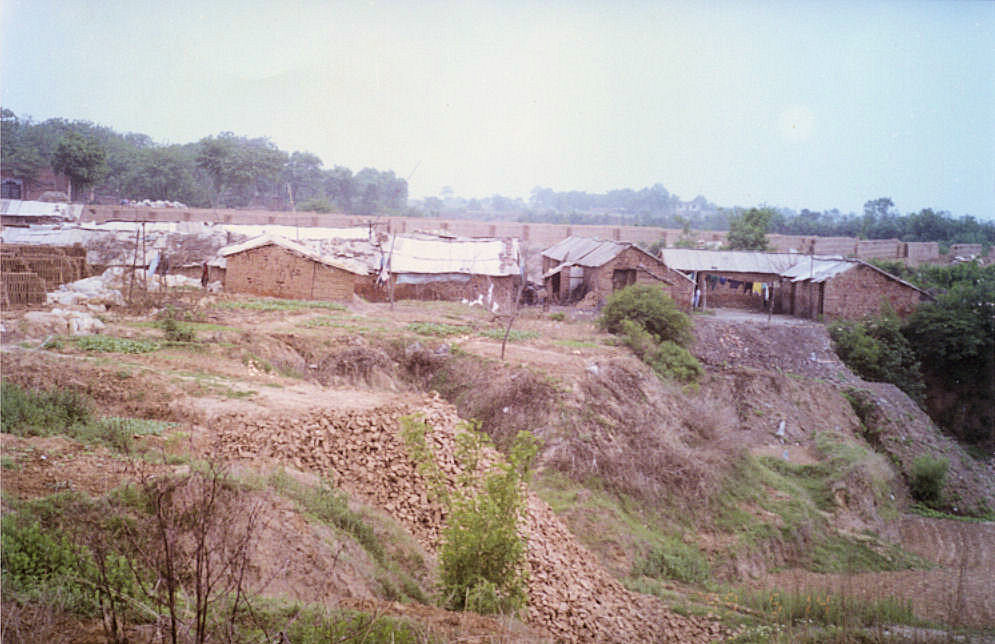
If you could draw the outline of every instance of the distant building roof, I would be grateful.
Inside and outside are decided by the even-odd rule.
[[[837,256],[815,256],[792,253],[771,253],[755,251],[717,251],[686,249],[665,249],[661,252],[666,264],[671,268],[687,272],[718,272],[763,273],[775,275],[797,282],[809,280],[815,283],[822,283],[858,266],[865,266],[882,274],[889,278],[928,296],[927,292],[906,281],[871,264],[858,259],[845,258]]]
[[[616,257],[623,251],[629,248],[634,248],[656,261],[660,261],[660,259],[631,243],[595,239],[575,236],[571,236],[543,251],[542,255],[566,265],[576,265],[588,267],[597,267],[602,266]]]
[[[805,256],[789,253],[772,253],[757,251],[726,251],[667,248],[660,252],[667,267],[686,272],[696,272],[705,271],[778,274],[794,265]]]
[[[7,199],[1,199],[0,204],[0,215],[27,218],[77,220],[82,210],[82,205],[57,202],[49,202]]]
[[[390,271],[395,273],[446,274],[456,273],[495,276],[519,275],[521,271],[518,238],[492,239],[448,238],[423,234],[395,235],[383,245],[383,249],[390,257]]]
[[[276,245],[302,257],[330,266],[360,275],[366,275],[368,272],[365,267],[359,266],[354,263],[331,259],[323,256],[303,245],[280,236],[265,234],[240,243],[227,246],[219,250],[219,255],[226,258],[232,255],[253,249],[271,245]]]
[[[839,258],[819,258],[799,256],[797,263],[793,266],[780,273],[781,277],[788,278],[795,282],[807,280],[817,283],[821,283],[853,268],[857,265],[856,261]]]

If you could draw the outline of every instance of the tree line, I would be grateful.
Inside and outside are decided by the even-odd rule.
[[[720,208],[700,195],[686,203],[659,184],[639,190],[623,189],[597,194],[576,191],[558,192],[540,186],[533,189],[528,209],[518,217],[519,221],[582,225],[640,225],[691,230],[728,230],[742,233],[744,220],[750,229],[746,235],[756,237],[757,226],[761,235],[773,234],[871,239],[896,239],[915,242],[935,241],[945,245],[957,243],[977,243],[989,246],[995,244],[995,222],[979,220],[970,214],[956,217],[945,211],[926,208],[905,214],[899,212],[891,198],[883,197],[867,201],[861,213],[843,213],[836,209],[821,211],[803,209],[799,212],[790,209],[765,206],[750,208]],[[755,242],[739,240],[734,247],[761,249]]]
[[[0,161],[6,174],[31,182],[48,167],[69,177],[74,200],[85,200],[91,192],[106,198],[137,200],[176,201],[194,207],[248,208],[255,207],[279,210],[341,211],[362,214],[403,214],[407,207],[408,183],[391,172],[367,167],[355,173],[341,164],[327,169],[318,156],[310,152],[281,150],[267,138],[252,138],[225,132],[185,144],[158,144],[145,134],[117,132],[110,128],[85,121],[54,118],[37,123],[3,108]]]

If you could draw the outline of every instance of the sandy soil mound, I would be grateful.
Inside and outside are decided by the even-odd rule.
[[[453,407],[436,396],[427,396],[418,401],[391,405],[372,410],[318,410],[293,418],[275,416],[250,418],[240,414],[219,417],[212,422],[217,438],[215,453],[235,458],[284,462],[334,478],[338,486],[386,510],[404,525],[429,549],[435,549],[444,519],[443,509],[429,500],[424,483],[397,435],[400,417],[417,412],[433,427],[432,439],[440,469],[452,482],[458,473],[453,447],[459,419]],[[718,623],[683,617],[669,612],[658,599],[629,592],[596,563],[596,557],[581,546],[544,502],[530,496],[525,531],[528,538],[528,562],[530,569],[528,623],[548,630],[556,639],[605,642],[658,641],[708,641],[722,634]]]

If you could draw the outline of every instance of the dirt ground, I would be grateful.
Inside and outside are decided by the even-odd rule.
[[[995,627],[995,524],[966,522],[909,516],[898,521],[902,546],[936,565],[928,570],[843,574],[819,574],[796,570],[777,573],[762,580],[761,585],[771,589],[836,592],[859,599],[877,599],[892,597],[908,602],[917,616],[922,619],[951,625],[991,629]]]
[[[410,404],[423,395],[388,369],[374,387],[358,377],[341,376],[331,388],[316,382],[310,351],[337,351],[357,337],[403,336],[405,343],[444,344],[493,365],[500,358],[500,343],[477,332],[499,328],[502,322],[484,310],[448,303],[399,303],[392,311],[387,304],[354,302],[344,311],[259,312],[236,309],[211,309],[208,322],[233,328],[205,334],[212,339],[197,350],[171,349],[140,355],[86,355],[69,347],[61,354],[4,346],[3,378],[29,386],[72,386],[95,398],[103,413],[177,421],[179,438],[140,437],[142,449],[208,451],[213,442],[216,418],[229,415],[297,417],[318,409],[369,410],[389,404]],[[680,425],[689,400],[697,399],[706,421],[729,426],[731,440],[760,454],[782,457],[800,465],[818,462],[811,437],[826,429],[856,434],[860,425],[847,405],[839,403],[839,388],[861,383],[836,357],[823,326],[808,321],[750,314],[694,315],[697,339],[693,351],[709,371],[698,391],[667,395],[673,418],[652,420]],[[921,618],[980,627],[995,625],[995,525],[905,517],[892,526],[904,547],[938,564],[933,570],[829,576],[790,570],[765,577],[761,583],[771,587],[825,588],[907,599]],[[335,604],[391,615],[409,616],[452,641],[538,641],[546,635],[521,623],[377,600],[365,552],[335,550],[335,540],[302,519],[286,502],[263,495],[268,524],[259,579],[271,578],[274,592],[303,599],[334,596]],[[71,489],[99,495],[133,475],[127,458],[105,449],[89,447],[61,438],[22,438],[0,435],[0,449],[10,465],[2,471],[3,493],[26,499]],[[603,375],[609,363],[640,366],[583,318],[554,319],[533,309],[517,319],[514,329],[537,337],[507,344],[507,364],[552,376],[563,391],[579,392]],[[474,331],[463,336],[428,339],[405,330],[412,321],[464,325]],[[112,321],[106,334],[155,337],[158,331],[134,326],[143,316],[123,316]],[[633,553],[606,553],[610,570],[624,575]],[[262,365],[279,359],[300,369],[304,377]],[[347,561],[334,576],[320,574],[333,561]],[[4,312],[4,326],[16,325],[17,313]],[[777,436],[780,422],[785,421],[785,436]],[[290,570],[283,582],[276,573]]]

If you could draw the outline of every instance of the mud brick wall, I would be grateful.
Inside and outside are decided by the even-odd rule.
[[[884,259],[894,259],[902,256],[903,246],[899,240],[895,239],[889,239],[885,240],[861,240],[857,241],[856,257],[863,259],[879,258]]]
[[[490,293],[491,302],[496,302],[502,311],[507,311],[513,302],[517,287],[517,278],[513,276],[500,276],[472,275],[468,281],[443,281],[420,284],[397,284],[394,274],[394,300],[460,301],[464,299],[474,301],[481,297],[486,304]],[[386,302],[390,300],[390,292],[386,286],[377,286],[375,274],[357,281],[355,289],[356,294],[371,302]]]
[[[915,311],[921,301],[928,298],[917,290],[888,277],[873,268],[859,264],[853,268],[826,281],[823,299],[823,315],[830,318],[857,319],[880,312],[886,301],[900,317],[906,317]]]
[[[983,252],[982,244],[962,243],[960,244],[952,244],[950,247],[950,255],[956,257],[981,256]]]
[[[637,249],[631,247],[624,250],[613,259],[600,267],[584,269],[584,282],[588,292],[596,292],[599,302],[608,297],[614,290],[613,276],[615,270],[636,270],[636,284],[660,284],[670,297],[682,307],[689,308],[690,300],[693,287],[692,283],[680,274],[666,266],[661,260],[656,259]]]
[[[820,314],[819,305],[819,297],[824,284],[816,284],[806,281],[794,282],[792,285],[793,299],[791,311],[794,316],[804,318],[809,318],[816,317]]]
[[[913,264],[923,262],[931,261],[939,259],[939,246],[938,242],[909,242],[904,244],[904,257],[907,258],[908,262]]]
[[[226,291],[293,299],[336,300],[350,299],[353,295],[356,276],[350,272],[323,264],[297,255],[275,245],[269,245],[228,256],[225,278]]]
[[[848,237],[818,237],[814,239],[814,253],[821,255],[833,255],[852,256],[856,254],[857,239]]]
[[[813,237],[772,234],[767,236],[769,245],[772,250],[785,252],[793,250],[802,253],[806,253],[810,251],[813,241]]]
[[[734,289],[728,280],[725,284],[719,283],[707,291],[703,288],[703,300],[706,308],[732,308],[752,310],[761,310],[763,306],[763,299],[761,295],[753,294],[751,290],[744,291],[741,278],[736,278],[741,283]],[[772,282],[776,284],[777,280],[775,278]]]
[[[698,274],[698,285],[702,290],[703,299],[701,304],[707,308],[734,308],[752,310],[763,310],[763,299],[761,295],[754,294],[750,291],[743,292],[743,282],[759,282],[771,284],[776,288],[781,279],[779,275],[767,273],[725,272],[709,271],[707,274],[726,278],[726,283],[718,283],[712,288],[707,288],[706,273],[702,272]],[[740,282],[739,287],[733,288],[729,280]]]

